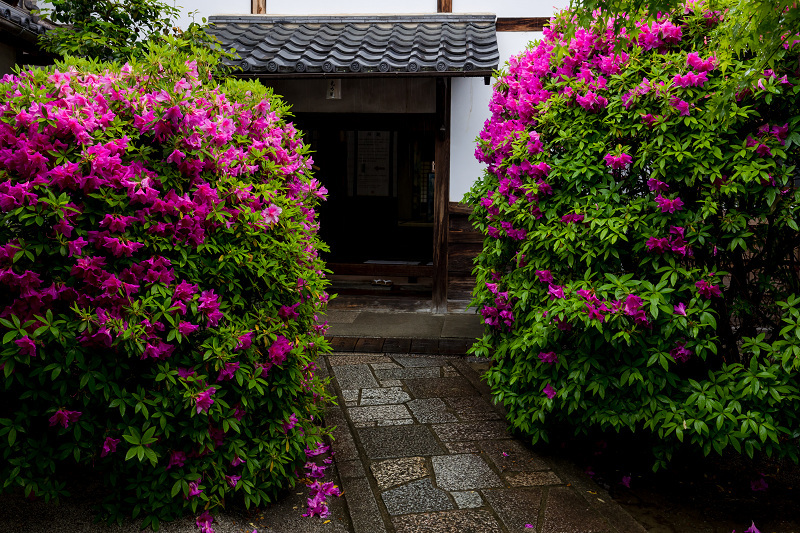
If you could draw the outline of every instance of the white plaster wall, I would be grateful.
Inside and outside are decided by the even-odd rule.
[[[401,2],[383,0],[266,0],[267,14],[307,15],[330,14],[396,14],[419,13],[437,13],[437,0],[405,0]]]
[[[452,0],[452,8],[454,13],[464,13],[493,12],[499,17],[548,17],[569,5],[569,0],[494,0],[490,1],[484,0]]]
[[[492,85],[485,86],[483,78],[453,78],[452,85],[451,142],[450,181],[450,201],[457,202],[461,200],[473,184],[483,173],[485,165],[477,161],[474,156],[476,138],[483,127],[484,123],[490,116],[488,105],[492,92]],[[497,32],[501,66],[512,56],[524,50],[529,42],[539,39],[543,35],[539,32]]]
[[[201,24],[203,17],[207,18],[213,15],[238,14],[250,14],[251,8],[251,0],[227,0],[223,3],[218,0],[170,0],[175,7],[181,8],[181,15],[178,21],[178,26],[184,29],[192,22],[190,12],[197,11],[194,21]]]

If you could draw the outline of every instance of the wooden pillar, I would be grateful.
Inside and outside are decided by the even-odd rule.
[[[436,106],[438,131],[436,136],[435,151],[434,215],[432,312],[438,314],[447,313],[448,271],[448,240],[449,218],[450,152],[451,79],[441,77],[436,79]]]
[[[452,0],[437,0],[437,13],[452,13]]]
[[[266,14],[266,0],[251,0],[251,14]]]

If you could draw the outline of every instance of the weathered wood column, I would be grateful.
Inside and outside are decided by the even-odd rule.
[[[439,77],[436,84],[436,106],[438,131],[436,136],[435,151],[434,217],[433,240],[433,275],[432,312],[438,314],[447,313],[448,272],[448,239],[449,217],[450,151],[451,80],[446,77]]]

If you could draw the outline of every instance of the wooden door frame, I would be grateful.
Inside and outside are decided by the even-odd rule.
[[[443,314],[447,312],[448,266],[449,193],[450,177],[450,148],[451,78],[438,78],[436,88],[436,108],[439,131],[436,136],[435,151],[434,213],[433,250],[433,281],[431,311],[436,314]]]

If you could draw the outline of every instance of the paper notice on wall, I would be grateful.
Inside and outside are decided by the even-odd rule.
[[[391,136],[389,131],[358,131],[357,143],[356,188],[358,196],[389,196],[391,181]]]

